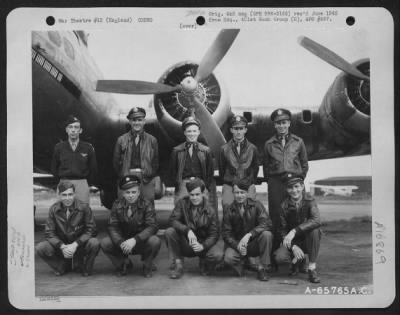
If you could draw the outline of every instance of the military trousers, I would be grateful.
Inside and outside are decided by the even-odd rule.
[[[321,236],[321,229],[317,228],[299,237],[295,237],[292,241],[292,244],[295,244],[301,248],[306,255],[307,253],[309,257],[309,261],[313,263],[317,260],[319,252]],[[279,264],[290,263],[294,257],[292,251],[283,246],[282,246],[274,252],[274,257],[275,261]]]
[[[283,183],[282,176],[278,175],[279,176],[271,176],[268,180],[268,209],[269,215],[271,219],[273,227],[274,241],[274,249],[278,248],[281,241],[278,233],[280,226],[280,212],[281,204],[287,196],[286,185]]]
[[[223,256],[223,252],[221,248],[215,244],[207,251],[195,252],[189,244],[187,237],[181,233],[177,232],[172,226],[165,231],[165,237],[169,253],[170,258],[173,262],[177,259],[183,259],[183,257],[195,257],[197,256],[211,263],[217,263],[222,261]]]
[[[273,239],[273,234],[269,231],[263,231],[256,239],[252,240],[248,243],[247,250],[247,254],[244,256],[241,255],[238,250],[231,247],[227,247],[225,251],[224,258],[224,262],[235,269],[239,269],[241,264],[243,264],[245,258],[250,257],[259,257],[260,263],[263,268],[269,268],[271,261],[271,254]]]
[[[111,261],[115,268],[118,269],[122,267],[129,255],[137,255],[141,255],[141,259],[147,267],[151,267],[153,261],[156,257],[160,249],[161,245],[161,240],[156,235],[152,235],[150,238],[143,242],[138,242],[128,255],[123,253],[121,248],[117,245],[113,243],[110,237],[108,236],[102,239],[101,243],[101,247],[103,251],[108,257]]]
[[[90,238],[88,241],[78,247],[74,255],[71,259],[64,258],[63,254],[61,249],[53,246],[50,242],[46,240],[37,244],[36,249],[37,254],[56,272],[63,273],[80,268],[82,272],[92,273],[95,259],[100,249],[100,244],[97,238]]]

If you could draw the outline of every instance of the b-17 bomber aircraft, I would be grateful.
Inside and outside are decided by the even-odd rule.
[[[222,29],[214,40],[210,39],[210,47],[204,49],[204,55],[200,61],[181,61],[171,65],[165,64],[166,69],[155,82],[139,80],[132,72],[132,79],[105,79],[90,54],[88,34],[83,31],[49,31],[32,33],[33,115],[33,160],[35,172],[49,173],[52,153],[55,144],[66,135],[62,124],[70,114],[81,119],[83,130],[82,138],[92,143],[95,148],[98,162],[99,174],[96,186],[100,189],[102,205],[110,208],[117,195],[116,186],[117,177],[112,166],[113,149],[117,138],[127,130],[127,121],[111,92],[138,95],[151,95],[156,117],[146,119],[145,130],[157,138],[159,146],[160,164],[160,177],[167,188],[175,185],[169,173],[170,165],[170,154],[173,147],[184,141],[181,125],[182,120],[190,115],[196,116],[201,122],[202,141],[212,148],[214,156],[218,156],[219,148],[231,138],[228,122],[235,111],[231,103],[227,88],[215,71],[228,55],[236,49],[235,43],[242,33],[240,29]],[[361,59],[350,63],[329,49],[307,37],[303,36],[298,39],[300,45],[331,65],[341,70],[325,94],[318,110],[304,109],[293,113],[291,127],[293,133],[303,138],[307,149],[309,160],[316,160],[370,154],[370,59]],[[249,121],[247,137],[262,154],[264,144],[274,133],[274,126],[270,118],[271,109],[266,107],[256,111],[246,111],[242,113]],[[115,68],[130,66],[118,64],[118,52],[112,57]],[[251,87],[251,78],[243,78],[244,83]],[[263,91],[255,90],[254,93],[264,94],[263,98],[269,98]],[[162,62],[163,50],[160,46],[159,57]],[[196,31],[190,37],[196,42]],[[158,191],[157,197],[162,198],[162,191]],[[276,105],[286,107],[284,103]],[[263,180],[259,173],[259,182]],[[217,176],[217,184],[221,182]]]

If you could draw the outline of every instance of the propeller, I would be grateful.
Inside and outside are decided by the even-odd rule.
[[[97,83],[96,91],[116,93],[129,94],[158,94],[174,92],[181,90],[181,85],[172,86],[160,83],[156,83],[143,81],[131,80],[98,80]]]
[[[350,75],[351,75],[361,80],[369,81],[371,79],[366,75],[360,71],[353,65],[345,60],[341,57],[325,47],[310,39],[304,36],[300,36],[298,40],[299,44],[308,50],[312,53],[328,63]]]
[[[219,127],[210,113],[204,105],[200,102],[199,98],[195,96],[192,103],[195,111],[195,115],[197,119],[201,122],[201,132],[214,155],[217,159],[215,160],[218,161],[219,153],[222,145],[226,143],[225,137],[223,135]]]
[[[133,80],[97,80],[96,91],[129,94],[159,94],[175,92],[182,93],[188,101],[184,106],[193,111],[193,113],[200,121],[202,125],[202,134],[216,157],[221,147],[226,141],[218,125],[206,107],[206,94],[202,100],[199,99],[200,89],[199,82],[211,75],[214,70],[229,50],[240,30],[238,29],[222,29],[203,57],[197,69],[195,77],[187,76],[178,84],[174,86],[167,85],[167,84]]]
[[[218,35],[204,56],[200,63],[196,74],[195,79],[198,82],[208,77],[213,71],[226,54],[238,34],[240,30],[238,29],[223,29]]]

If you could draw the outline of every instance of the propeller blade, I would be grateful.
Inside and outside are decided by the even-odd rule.
[[[226,141],[219,127],[210,113],[205,106],[195,99],[194,102],[195,115],[197,119],[201,122],[201,133],[206,140],[208,145],[213,153],[213,154],[218,162],[219,153],[222,145],[226,143]]]
[[[310,39],[304,36],[300,36],[298,41],[300,45],[307,49],[312,53],[328,63],[350,75],[351,75],[361,80],[369,81],[371,79],[366,75],[360,71],[353,65],[345,60],[341,57],[325,47]]]
[[[144,81],[128,80],[98,80],[97,83],[96,91],[116,93],[127,94],[158,94],[174,92],[180,90],[181,87],[179,85],[175,86],[170,86],[165,84],[149,82]]]
[[[204,56],[200,63],[196,74],[195,79],[198,82],[208,77],[219,63],[228,51],[240,30],[238,29],[223,29],[218,35]]]

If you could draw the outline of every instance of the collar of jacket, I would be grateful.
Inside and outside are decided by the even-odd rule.
[[[243,148],[247,147],[248,141],[247,143],[247,138],[243,138],[245,139],[241,142],[240,143],[240,147]],[[237,147],[238,143],[233,140],[233,137],[231,140],[232,149],[233,147]]]
[[[254,206],[256,202],[251,198],[249,196],[243,206],[245,210]],[[239,212],[239,207],[237,202],[235,201],[234,201],[231,206],[232,212]]]
[[[206,198],[204,197],[203,196],[202,207],[200,207],[201,211],[199,212],[209,215],[210,213],[209,207],[208,206],[208,202]],[[188,197],[187,195],[185,198],[185,209],[191,209],[195,206],[191,203],[189,195]]]
[[[81,140],[78,138],[76,142],[73,143],[76,143],[76,148],[78,148],[79,144],[80,146]],[[70,146],[72,147],[73,142],[72,142],[68,139],[67,141]]]
[[[186,147],[186,142],[184,142],[174,148],[174,150],[175,150],[179,152],[187,150]],[[206,151],[208,147],[207,147],[201,143],[199,142],[195,142],[197,143],[197,147],[198,151]]]
[[[121,197],[121,198],[117,200],[116,207],[118,209],[124,209],[129,207],[129,204],[124,197]],[[140,207],[140,209],[144,208],[145,204],[145,199],[144,199],[141,194],[133,205],[136,205],[139,210]]]
[[[189,146],[192,145],[193,145],[193,149],[197,149],[198,147],[198,142],[190,142],[186,141],[185,143],[185,147],[188,151]]]
[[[275,138],[274,140],[278,142],[281,142],[283,137],[284,136],[278,135],[280,134],[275,134]],[[290,140],[292,137],[292,135],[289,131],[289,133],[285,135],[285,138],[286,142]]]
[[[142,140],[144,136],[144,131],[142,128],[142,131],[138,133],[134,132],[131,129],[129,133],[130,135],[130,137],[132,141],[134,140],[137,134],[139,135],[139,139]]]
[[[74,211],[82,211],[84,207],[84,204],[78,200],[76,199],[75,198],[71,206],[72,207],[68,207]],[[61,211],[65,211],[66,209],[67,208],[63,205],[62,201],[58,201],[55,205],[55,210],[56,212]]]

